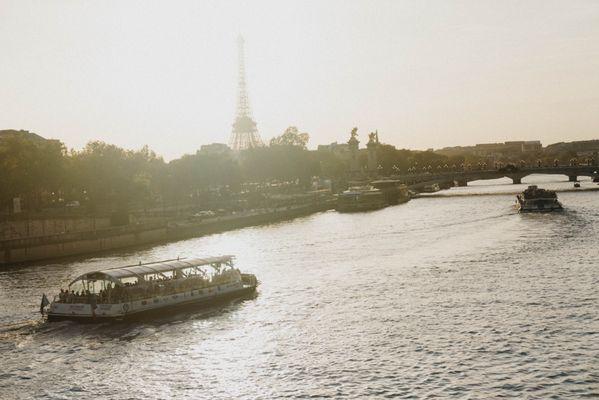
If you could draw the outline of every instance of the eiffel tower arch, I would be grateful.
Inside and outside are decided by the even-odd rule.
[[[236,118],[232,126],[232,130],[229,145],[232,150],[237,151],[263,146],[263,143],[259,135],[256,122],[252,118],[246,84],[245,73],[245,65],[244,38],[240,35],[237,42],[238,46],[238,58],[239,62],[238,79],[238,94]]]

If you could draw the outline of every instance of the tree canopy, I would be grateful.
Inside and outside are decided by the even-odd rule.
[[[129,150],[99,141],[92,141],[79,151],[67,151],[61,141],[44,139],[36,135],[6,135],[0,138],[0,209],[7,209],[14,197],[20,197],[26,210],[62,205],[75,199],[93,209],[99,208],[112,210],[151,205],[159,202],[163,204],[195,201],[211,191],[222,193],[239,190],[243,183],[259,183],[276,181],[295,182],[306,188],[311,184],[312,177],[317,176],[338,180],[346,179],[348,170],[348,152],[342,146],[315,151],[306,150],[310,136],[292,125],[279,136],[273,138],[268,146],[245,150],[239,153],[201,151],[167,162],[146,146],[138,150]],[[375,148],[382,175],[404,173],[413,168],[420,169],[427,167],[438,168],[486,161],[475,154],[462,154],[450,157],[433,151],[412,151],[381,143]],[[567,160],[573,156],[570,151],[557,154],[536,154],[527,156],[553,161],[555,157]],[[365,168],[367,161],[367,150],[361,149],[359,159]]]
[[[270,142],[270,146],[293,146],[298,147],[302,149],[307,149],[307,144],[309,140],[309,134],[304,132],[300,134],[298,128],[294,126],[289,126],[282,135],[272,138]]]

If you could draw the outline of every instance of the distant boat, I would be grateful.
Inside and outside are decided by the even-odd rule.
[[[386,207],[388,204],[382,191],[373,187],[374,186],[365,185],[367,186],[356,186],[352,187],[338,195],[336,210],[339,212],[357,212],[374,210]]]
[[[556,192],[539,188],[535,185],[531,185],[520,194],[517,195],[517,204],[520,212],[544,212],[559,211],[563,210],[562,204],[558,201]]]
[[[379,180],[371,181],[371,185],[378,189],[382,191],[384,197],[388,205],[395,205],[404,203],[410,200],[411,196],[407,187],[405,184],[400,183],[400,181],[391,179],[383,179]]]
[[[91,272],[81,275],[70,283],[68,290],[63,291],[51,302],[47,313],[49,321],[62,320],[67,319],[94,322],[125,319],[187,306],[207,306],[223,300],[237,298],[253,293],[257,286],[257,278],[251,274],[243,274],[233,266],[233,256],[223,256],[210,258],[178,259],[120,267]],[[42,313],[48,302],[44,294],[41,307]]]

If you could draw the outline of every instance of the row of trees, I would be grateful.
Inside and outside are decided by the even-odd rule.
[[[347,157],[333,151],[307,151],[309,135],[301,132],[295,127],[290,127],[281,135],[272,139],[268,146],[246,150],[238,154],[231,152],[211,153],[201,151],[167,162],[147,147],[134,151],[97,141],[88,143],[82,150],[68,152],[62,142],[18,136],[0,138],[0,209],[8,209],[14,198],[20,197],[26,209],[38,209],[53,205],[63,205],[71,201],[85,203],[91,208],[124,209],[133,205],[146,207],[156,203],[169,204],[190,201],[215,188],[227,188],[229,192],[239,192],[243,184],[251,182],[294,181],[307,188],[314,176],[342,180],[347,177],[348,165]],[[411,167],[422,166],[457,165],[481,161],[467,155],[449,157],[430,151],[411,151],[380,143],[377,149],[378,173],[385,175],[408,172]],[[367,150],[361,150],[360,159],[363,166],[367,165]]]
[[[309,185],[312,176],[321,174],[321,162],[331,162],[328,156],[318,157],[318,153],[307,151],[308,134],[299,132],[296,127],[290,127],[280,136],[273,139],[269,146],[247,150],[237,154],[230,152],[219,153],[199,152],[166,162],[146,146],[139,150],[128,150],[99,141],[90,142],[80,151],[68,151],[60,141],[37,139],[18,135],[0,138],[0,209],[9,209],[14,198],[20,198],[24,207],[31,210],[44,208],[51,205],[64,205],[72,201],[87,204],[90,208],[108,207],[112,210],[137,205],[147,206],[159,202],[171,203],[185,201],[214,187],[227,187],[233,191],[239,190],[245,182],[288,181],[299,181],[301,185]]]

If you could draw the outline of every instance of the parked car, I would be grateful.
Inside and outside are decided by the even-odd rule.
[[[203,218],[207,218],[215,216],[217,214],[213,211],[209,210],[202,210],[192,215],[192,218],[199,218],[199,219]]]

